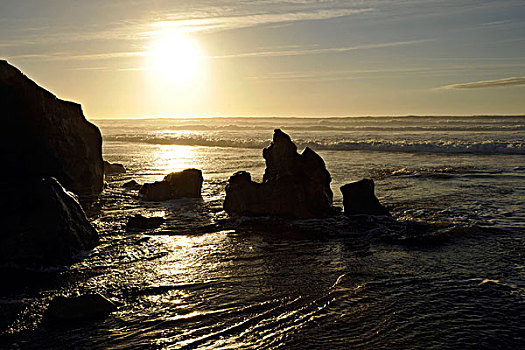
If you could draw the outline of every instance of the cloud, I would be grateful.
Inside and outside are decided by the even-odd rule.
[[[111,70],[107,67],[100,67],[96,66],[98,67],[83,67],[71,68],[67,68],[64,70],[75,71],[107,71]]]
[[[330,48],[323,48],[286,50],[264,51],[249,52],[243,53],[225,55],[215,56],[209,56],[212,58],[222,59],[227,58],[262,57],[278,57],[293,56],[317,54],[336,53],[342,53],[351,51],[360,50],[383,48],[402,46],[411,45],[427,41],[429,40],[415,40],[413,41],[404,41],[372,44],[351,46]]]
[[[208,17],[202,18],[180,19],[160,21],[153,23],[152,27],[162,30],[176,30],[186,32],[208,32],[228,30],[250,27],[259,25],[272,24],[310,20],[319,20],[330,19],[374,11],[372,8],[340,8],[336,9],[320,9],[308,11],[303,11],[276,13],[257,13],[228,16]]]
[[[483,23],[483,26],[499,26],[509,24],[513,21],[506,19],[508,20],[495,21],[491,22]]]
[[[288,46],[292,49],[286,50],[260,51],[222,55],[218,56],[208,56],[208,58],[217,59],[239,58],[258,57],[278,57],[334,53],[342,53],[357,50],[375,49],[409,45],[423,42],[429,40],[417,40],[413,41],[406,41],[372,44],[345,47],[323,48],[298,49],[299,46]],[[117,59],[137,57],[145,57],[153,55],[148,51],[129,51],[127,52],[113,52],[90,54],[82,54],[82,55],[64,52],[53,53],[49,54],[24,54],[7,56],[7,59],[49,61],[98,61],[112,59]]]
[[[90,71],[111,72],[140,72],[142,71],[153,70],[149,67],[142,67],[120,68],[112,68],[104,66],[97,66],[95,67],[79,67],[66,69],[66,70],[73,71]]]
[[[299,71],[277,72],[271,73],[264,75],[246,77],[249,80],[261,82],[274,81],[307,81],[311,82],[326,81],[353,80],[372,76],[382,76],[385,74],[422,73],[431,71],[431,68],[412,67],[414,68],[391,68],[379,69],[357,70],[341,70],[322,72],[303,72]]]
[[[81,61],[102,60],[113,59],[118,58],[141,57],[149,55],[149,53],[144,51],[131,51],[129,52],[116,52],[92,54],[77,55],[69,53],[40,54],[27,54],[7,56],[8,59],[27,60],[52,61],[72,61],[77,60]]]
[[[496,87],[519,86],[525,86],[525,77],[510,77],[508,78],[499,79],[495,80],[491,80],[472,82],[466,83],[454,84],[443,86],[439,88],[440,90],[461,89],[468,89],[485,88]]]
[[[370,12],[373,8],[351,7],[345,7],[333,8],[329,7],[315,8],[316,6],[306,6],[300,10],[294,7],[285,9],[278,7],[271,9],[267,9],[259,3],[254,3],[249,6],[237,6],[233,7],[210,5],[202,7],[195,3],[184,10],[176,11],[166,9],[157,12],[153,11],[139,18],[131,14],[127,17],[123,14],[118,18],[103,24],[95,23],[80,27],[76,26],[48,24],[39,27],[23,22],[24,26],[16,23],[18,27],[10,39],[8,35],[0,40],[0,48],[15,52],[21,50],[10,50],[14,48],[29,48],[31,52],[43,44],[48,47],[86,41],[97,41],[132,42],[137,47],[157,36],[172,32],[192,32],[207,33],[232,30],[263,25],[277,25],[310,20],[323,20]],[[16,53],[8,56],[21,59],[37,59],[38,54],[30,52],[29,56]],[[66,58],[56,57],[52,55],[41,55],[41,59],[52,60],[61,60]],[[86,57],[72,57],[72,59],[90,59]],[[96,55],[92,55],[93,59],[97,59]],[[304,4],[311,4],[308,0]],[[32,30],[25,30],[25,26]]]

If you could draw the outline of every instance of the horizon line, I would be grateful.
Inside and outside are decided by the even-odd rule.
[[[290,115],[198,115],[176,116],[162,116],[130,117],[111,117],[107,118],[103,117],[86,117],[87,120],[145,120],[168,119],[205,119],[252,118],[264,118],[268,119],[272,118],[277,119],[339,119],[362,118],[428,118],[451,117],[459,118],[480,117],[499,117],[514,118],[525,117],[525,113],[523,114],[427,114],[416,114],[380,115],[329,115],[325,116],[319,115],[306,115],[302,116]]]

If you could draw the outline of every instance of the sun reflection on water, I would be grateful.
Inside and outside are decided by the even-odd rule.
[[[195,161],[195,152],[194,147],[190,146],[176,145],[165,145],[160,151],[155,154],[156,158],[155,162],[155,166],[160,172],[165,174],[176,171],[180,171],[189,168],[194,168],[198,167]]]

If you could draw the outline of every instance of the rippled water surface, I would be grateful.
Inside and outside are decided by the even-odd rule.
[[[0,348],[157,348],[356,349],[454,348],[521,349],[525,347],[525,151],[525,118],[451,118],[255,119],[96,121],[104,135],[105,159],[125,164],[128,173],[108,178],[108,187],[98,199],[84,202],[86,211],[101,235],[102,244],[69,269],[62,267],[7,273],[0,303],[6,315],[16,315],[14,323],[1,324],[6,330],[0,338]],[[281,127],[302,147],[309,145],[320,153],[332,175],[336,205],[341,205],[340,185],[365,177],[374,178],[378,197],[392,211],[394,218],[357,216],[349,218],[338,216],[327,220],[229,219],[222,209],[226,179],[237,170],[248,170],[259,180],[265,168],[261,148],[267,145],[274,127]],[[57,295],[72,295],[96,291],[121,304],[108,318],[85,324],[53,326],[39,322],[50,299]],[[202,169],[204,175],[203,200],[185,199],[157,203],[141,201],[136,190],[126,190],[120,186],[132,178],[140,182],[160,180],[166,173],[190,167]],[[166,222],[156,230],[127,231],[127,218],[136,214],[166,217]]]

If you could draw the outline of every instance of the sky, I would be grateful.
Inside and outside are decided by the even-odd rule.
[[[113,118],[211,116],[323,116],[525,114],[525,1],[505,0],[488,1],[478,0],[347,0],[259,0],[174,0],[112,0],[1,0],[0,5],[0,56],[60,98],[80,102],[88,119]]]

